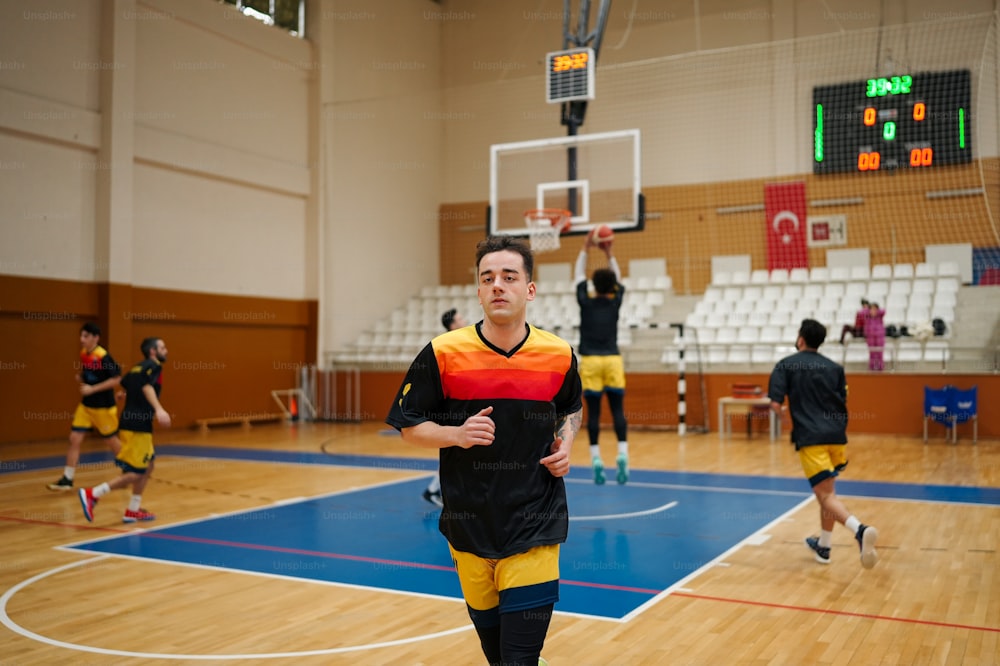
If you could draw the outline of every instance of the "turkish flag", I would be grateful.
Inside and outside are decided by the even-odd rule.
[[[807,236],[807,211],[804,181],[766,184],[764,194],[767,225],[766,233],[768,270],[808,267]]]

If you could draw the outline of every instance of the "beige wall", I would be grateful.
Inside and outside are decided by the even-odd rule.
[[[992,3],[972,2],[931,8],[934,3],[887,3],[886,25],[879,30],[879,15],[869,3],[761,2],[701,2],[699,20],[684,11],[657,9],[665,3],[638,2],[634,14],[628,1],[614,3],[596,72],[596,99],[590,102],[581,134],[637,128],[642,132],[643,187],[714,183],[811,173],[811,98],[813,86],[868,78],[875,71],[921,71],[971,67],[976,87],[978,157],[997,156],[996,32],[990,30]],[[491,144],[564,136],[567,129],[559,124],[559,107],[544,102],[544,53],[560,48],[562,2],[475,3],[475,17],[448,25],[445,43],[448,111],[456,117],[445,129],[445,201],[451,204],[488,200],[488,157]],[[785,17],[794,16],[791,30]]]
[[[6,66],[0,69],[0,95],[5,113],[0,121],[0,139],[5,165],[0,191],[4,203],[0,272],[12,275],[126,283],[183,290],[304,298],[316,292],[303,278],[306,220],[304,203],[310,192],[306,125],[309,76],[295,63],[309,60],[310,44],[252,22],[218,3],[109,0],[102,2],[8,2],[0,7],[0,42]]]
[[[460,259],[473,249],[444,246],[438,232],[441,207],[479,207],[488,199],[488,150],[493,143],[563,135],[556,107],[544,104],[542,63],[545,53],[562,47],[562,0],[308,0],[308,39],[303,40],[238,15],[232,7],[210,0],[6,0],[0,11],[0,275],[168,290],[318,302],[316,353],[343,347],[423,286],[438,282],[442,252]],[[703,0],[698,3],[614,2],[600,57],[597,100],[590,104],[586,132],[638,127],[643,131],[644,185],[651,189],[742,182],[808,172],[808,132],[803,131],[811,86],[869,74],[879,61],[877,44],[910,69],[938,68],[980,61],[978,133],[980,156],[997,155],[996,31],[960,28],[974,16],[995,11],[994,2],[887,1],[881,14],[866,2],[817,3],[810,0]],[[733,124],[723,112],[736,101],[744,106],[745,123]]]
[[[432,16],[441,6],[427,0],[398,2],[353,0],[311,3],[320,20],[319,86],[322,109],[320,120],[324,171],[320,185],[324,217],[322,256],[324,272],[320,329],[323,349],[340,349],[424,285],[438,282],[437,210],[443,195],[442,133],[446,122],[442,120],[441,61],[442,22]]]

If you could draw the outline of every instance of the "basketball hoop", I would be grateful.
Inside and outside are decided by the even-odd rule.
[[[531,248],[536,253],[549,252],[560,249],[560,235],[570,228],[572,212],[561,209],[530,209],[524,212],[524,218],[530,240]]]

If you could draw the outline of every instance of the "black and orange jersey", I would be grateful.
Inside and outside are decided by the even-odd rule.
[[[119,428],[123,430],[152,433],[155,416],[155,410],[149,402],[143,392],[143,386],[152,385],[158,398],[162,387],[161,379],[162,365],[154,359],[147,359],[132,367],[122,378],[121,385],[126,392],[125,403],[119,421]]]
[[[491,405],[496,437],[490,446],[452,447],[440,449],[440,475],[444,506],[438,525],[453,548],[487,558],[504,558],[539,546],[565,542],[568,529],[568,510],[563,479],[554,477],[539,461],[550,454],[557,422],[581,409],[581,385],[575,357],[569,344],[553,334],[527,325],[525,341],[508,353],[497,348],[481,337],[481,323],[438,335],[414,358],[385,422],[399,430],[428,421],[457,427],[481,410]]]
[[[105,348],[98,345],[91,352],[81,348],[80,355],[80,378],[82,383],[89,385],[95,385],[112,378],[120,375],[120,368]],[[107,408],[116,406],[115,397],[115,390],[113,388],[82,397],[82,404],[89,408]]]

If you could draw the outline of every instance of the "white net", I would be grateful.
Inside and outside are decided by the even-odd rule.
[[[551,209],[537,209],[524,211],[524,218],[530,241],[532,252],[539,253],[551,252],[560,249],[560,236],[571,214],[567,211]]]

